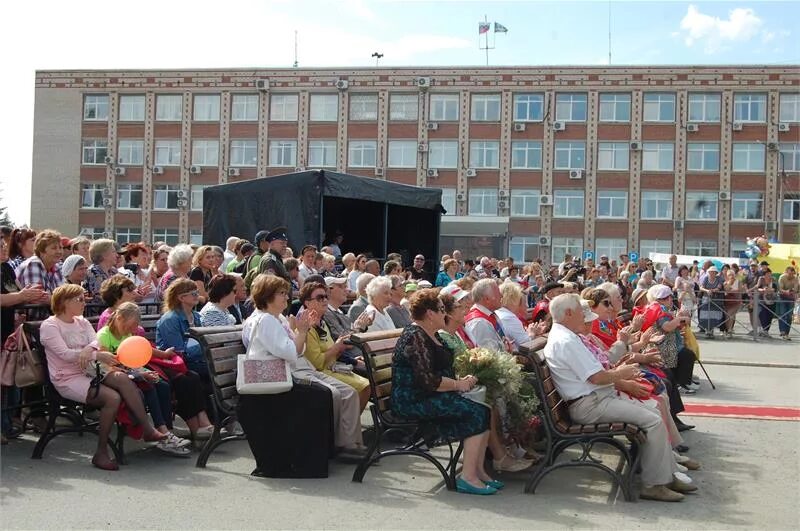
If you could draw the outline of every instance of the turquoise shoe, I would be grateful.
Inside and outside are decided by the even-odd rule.
[[[483,482],[488,486],[491,487],[497,490],[502,490],[505,486],[505,485],[502,481],[491,479],[493,480],[488,480]]]
[[[457,492],[463,493],[479,495],[491,495],[497,493],[497,489],[490,486],[486,486],[485,488],[478,488],[473,486],[467,482],[460,478],[456,480]]]

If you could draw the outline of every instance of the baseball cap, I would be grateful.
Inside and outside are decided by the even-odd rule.
[[[339,284],[343,285],[347,283],[347,279],[343,277],[342,277],[328,276],[330,277],[325,277],[325,283],[327,287],[331,287],[335,284]]]
[[[440,292],[440,294],[445,294],[453,296],[457,302],[462,300],[471,294],[468,291],[464,290],[457,285],[453,284],[449,284],[443,288]]]
[[[425,280],[421,280],[423,281],[418,282],[418,286],[420,289],[425,288],[430,288],[433,286],[432,285],[429,281]]]

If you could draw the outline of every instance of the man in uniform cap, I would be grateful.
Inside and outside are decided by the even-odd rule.
[[[261,261],[263,257],[269,250],[269,245],[266,238],[270,231],[262,230],[257,232],[253,241],[257,251],[247,260],[247,264],[244,271],[244,275],[252,269],[258,270]]]
[[[286,247],[288,240],[285,227],[279,227],[266,234],[265,239],[268,245],[268,252],[263,256],[259,266],[259,273],[263,273],[272,274],[280,277],[291,283],[291,279],[283,263],[282,254]]]
[[[549,302],[555,297],[563,293],[564,288],[564,284],[557,282],[549,282],[542,287],[541,292],[545,294],[542,299],[537,303],[532,312],[532,318],[533,322],[538,322],[546,319],[549,312]]]

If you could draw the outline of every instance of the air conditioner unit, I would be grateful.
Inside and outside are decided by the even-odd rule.
[[[466,194],[464,193],[457,193],[456,196],[456,200],[461,202],[466,201]]]
[[[256,87],[259,91],[268,91],[270,86],[270,84],[269,79],[258,79],[254,82]]]
[[[730,197],[730,192],[724,191],[720,191],[718,194],[718,199],[721,201],[725,201],[730,200],[731,196]]]
[[[428,88],[430,87],[432,83],[432,79],[429,77],[419,77],[421,78],[417,78],[416,83],[419,88]]]
[[[641,150],[641,142],[635,141],[634,142],[630,142],[630,150],[633,151],[637,151]]]
[[[423,143],[419,143],[418,146],[418,152],[425,153],[423,152],[427,152],[428,149],[427,144]]]
[[[228,168],[228,169],[227,173],[229,177],[239,177],[240,175],[240,169],[235,167],[231,167],[233,168]]]
[[[177,198],[180,199],[184,199],[188,198],[188,193],[184,190],[178,190],[176,194]]]
[[[697,124],[691,123],[686,125],[686,131],[689,132],[698,132],[699,130],[699,125]]]
[[[103,197],[113,197],[113,191],[111,188],[107,187],[105,187],[104,189],[103,187],[102,193]]]
[[[542,246],[548,246],[551,244],[549,236],[540,236],[539,239],[539,245]]]
[[[376,167],[374,171],[375,176],[384,176],[384,168],[382,167]]]
[[[112,239],[113,238],[113,234],[112,232],[104,231],[102,234],[102,238],[108,239]]]
[[[781,132],[789,132],[790,130],[790,124],[788,123],[779,123],[778,126],[778,131]]]
[[[539,204],[542,205],[552,205],[553,203],[553,199],[552,195],[540,195],[539,198]]]
[[[184,199],[179,199],[177,202],[177,206],[180,208],[186,208],[188,205],[188,200]]]
[[[501,209],[506,209],[508,206],[508,202],[504,200],[500,200],[499,202],[498,200],[498,208]]]
[[[467,168],[465,173],[466,177],[468,177],[472,178],[473,177],[477,177],[477,170],[474,168]]]
[[[513,126],[513,130],[516,132],[521,132],[525,131],[526,127],[526,123],[514,123]]]
[[[584,170],[578,169],[574,170],[570,170],[569,173],[569,178],[575,180],[579,180],[583,178],[584,176]]]
[[[126,174],[126,168],[122,167],[116,167],[114,170],[115,177],[116,176],[125,176]]]
[[[438,130],[438,128],[439,126],[437,122],[428,122],[426,127],[428,128],[426,129],[433,131]]]
[[[508,190],[507,190],[502,189],[498,191],[498,197],[503,198],[508,197],[509,193]]]
[[[108,155],[104,157],[104,163],[108,165],[109,165],[113,164],[114,160],[114,159],[112,156]]]
[[[349,85],[349,84],[348,80],[344,79],[338,79],[335,84],[336,88],[343,91],[348,89]]]
[[[743,129],[743,123],[741,122],[733,122],[732,126],[732,130],[735,131],[742,131]]]
[[[563,121],[554,121],[552,125],[553,130],[556,131],[564,131],[566,128],[566,123]]]
[[[682,220],[675,220],[674,223],[674,229],[677,230],[683,230],[684,228],[684,221]]]
[[[164,172],[164,168],[161,166],[154,166],[152,169],[152,173],[155,175],[162,175]]]
[[[769,232],[772,231],[776,231],[777,229],[777,225],[778,225],[776,221],[767,221],[765,224],[765,230]]]
[[[105,198],[102,200],[103,206],[107,207],[111,207],[113,204],[113,199],[111,198]]]
[[[199,166],[190,166],[189,170],[190,174],[199,174],[202,172],[202,168]]]
[[[767,150],[771,152],[778,152],[779,150],[779,144],[775,142],[769,142],[771,143],[767,143]]]
[[[430,178],[437,178],[439,175],[438,169],[428,169],[426,172],[427,177]]]

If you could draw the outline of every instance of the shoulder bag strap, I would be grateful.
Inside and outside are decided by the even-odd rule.
[[[264,318],[264,314],[261,314],[256,320],[250,332],[249,337],[249,343],[246,355],[250,356],[251,349],[253,349],[255,344],[258,340],[257,332],[260,325],[261,320]]]

